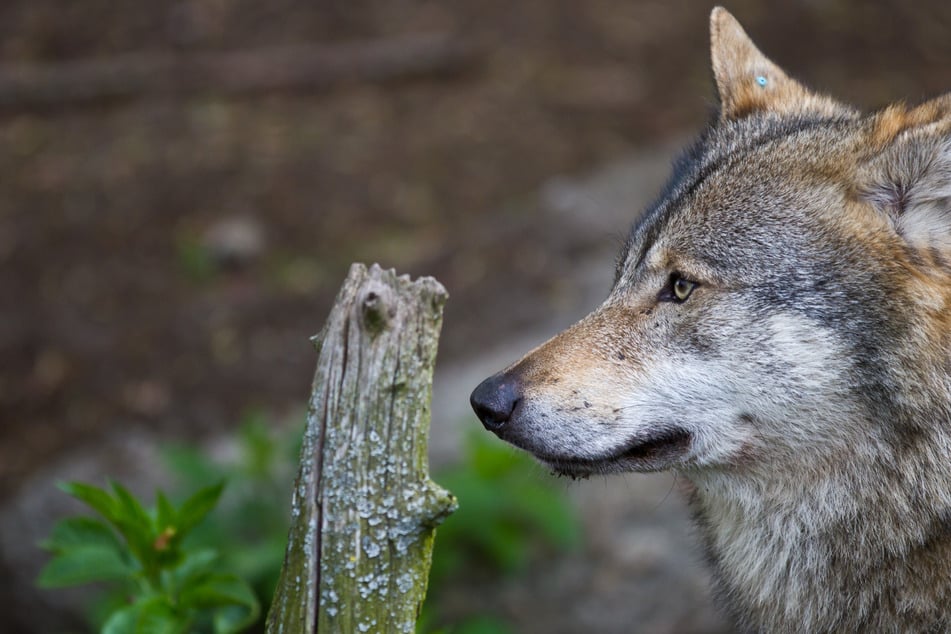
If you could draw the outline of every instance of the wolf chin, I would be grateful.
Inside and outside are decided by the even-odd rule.
[[[689,483],[687,494],[716,578],[720,599],[741,630],[753,632],[898,632],[951,631],[951,103],[951,93],[912,108],[901,104],[867,115],[798,84],[759,51],[731,15],[719,7],[711,15],[712,65],[720,106],[712,125],[678,162],[662,196],[639,218],[620,254],[611,295],[592,314],[476,387],[470,401],[486,429],[532,454],[556,472],[573,476],[675,469]]]

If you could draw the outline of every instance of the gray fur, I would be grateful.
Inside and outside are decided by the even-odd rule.
[[[749,632],[951,632],[951,142],[951,97],[940,98],[914,109],[896,108],[867,116],[804,89],[761,55],[728,13],[718,8],[712,18],[714,66],[723,106],[716,121],[679,163],[665,192],[635,226],[619,258],[615,286],[603,306],[478,388],[473,404],[500,384],[518,392],[501,418],[487,422],[500,437],[531,452],[556,471],[576,476],[623,471],[678,470],[691,483],[689,497],[726,610]],[[678,276],[697,284],[685,302],[670,293]],[[768,74],[770,94],[756,92],[747,69]]]

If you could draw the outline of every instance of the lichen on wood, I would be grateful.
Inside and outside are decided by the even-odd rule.
[[[427,453],[432,375],[446,291],[434,278],[410,279],[375,266],[352,265],[324,329],[317,339],[318,359],[301,456],[301,463],[292,501],[292,521],[285,561],[267,623],[268,634],[383,632],[412,633],[426,590],[435,527],[456,508],[454,498],[429,478]]]

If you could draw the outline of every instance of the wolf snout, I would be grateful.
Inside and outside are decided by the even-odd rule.
[[[521,398],[521,387],[515,378],[505,373],[499,373],[488,378],[478,385],[470,396],[470,403],[474,411],[487,430],[497,433],[509,422]]]

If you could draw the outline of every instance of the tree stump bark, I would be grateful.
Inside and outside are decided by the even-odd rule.
[[[456,508],[455,498],[429,479],[427,453],[432,375],[446,291],[436,280],[426,277],[414,282],[390,270],[353,264],[321,335],[314,338],[319,354],[303,445],[300,469],[292,502],[292,522],[284,565],[267,622],[268,634],[389,632],[412,634],[426,591],[435,527]]]

